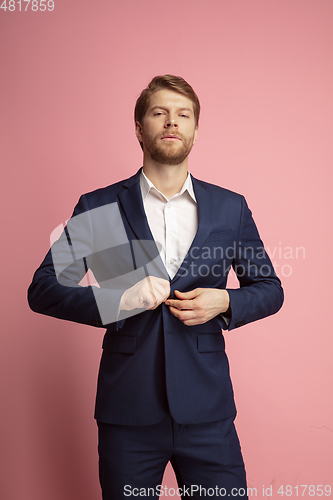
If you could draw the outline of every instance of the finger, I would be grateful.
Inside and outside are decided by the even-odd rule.
[[[169,294],[169,290],[166,290],[165,282],[167,285],[167,289],[170,286],[168,281],[148,276],[146,279],[146,283],[142,290],[145,295],[144,307],[149,310],[154,309],[160,305],[164,301],[165,301]]]
[[[163,287],[158,283],[152,283],[148,278],[145,286],[142,291],[143,293],[147,298],[147,302],[154,308],[155,308],[164,300],[165,296],[165,292]]]
[[[179,310],[176,308],[174,308],[170,307],[170,312],[181,321],[195,320],[195,314],[190,310]]]
[[[170,308],[170,310],[175,317],[181,321],[184,325],[189,326],[193,326],[201,324],[204,324],[206,321],[206,319],[202,317],[190,316],[191,312],[192,311],[180,311],[176,309],[171,310]]]
[[[165,290],[165,288],[158,283],[154,283],[156,284],[150,284],[150,291],[155,297],[158,303],[160,303],[166,300],[169,295],[169,292]]]
[[[170,281],[163,278],[159,278],[150,276],[150,278],[151,278],[155,280],[160,283],[160,284],[166,288],[169,288],[170,286]]]
[[[186,292],[181,292],[177,290],[174,292],[176,296],[182,300],[186,299],[189,300],[193,299],[194,298],[198,295],[198,289],[196,289]]]
[[[167,299],[165,303],[167,306],[176,308],[180,310],[182,309],[182,302],[184,301],[172,299]]]
[[[157,289],[161,296],[166,297],[170,295],[170,283],[169,281],[164,279],[158,278],[152,276],[148,276],[146,279],[153,287]]]
[[[206,321],[201,318],[200,319],[196,318],[193,319],[185,321],[183,321],[184,325],[188,326],[192,326],[204,324]]]
[[[170,282],[167,280],[162,278],[158,278],[154,276],[147,276],[146,280],[147,279],[149,279],[153,284],[155,283],[159,283],[166,290],[170,288]]]
[[[147,309],[151,309],[156,307],[157,305],[157,301],[155,295],[150,292],[145,292],[147,293],[142,293],[139,298],[140,307],[143,307]]]
[[[180,310],[192,310],[196,309],[196,303],[193,299],[191,300],[179,300],[169,299],[166,301],[166,305],[176,308]]]
[[[166,295],[169,296],[170,292],[170,285],[168,284],[166,285],[162,283],[162,285],[159,281],[158,283],[154,283],[154,288],[156,285],[156,287],[159,291],[160,294],[164,296]]]

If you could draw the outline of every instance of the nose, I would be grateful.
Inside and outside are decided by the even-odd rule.
[[[174,127],[177,128],[178,126],[178,125],[177,121],[175,117],[168,116],[165,123],[165,127],[168,128]]]

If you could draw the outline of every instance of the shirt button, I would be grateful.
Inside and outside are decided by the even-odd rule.
[[[173,233],[173,231],[171,229],[169,232],[169,235],[172,235]]]
[[[171,259],[170,262],[170,264],[174,264],[175,260],[176,259]]]
[[[169,203],[167,203],[167,208],[171,208],[171,204]]]

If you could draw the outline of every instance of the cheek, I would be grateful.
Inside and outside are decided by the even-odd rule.
[[[144,137],[151,138],[149,139],[153,139],[161,132],[155,127],[147,127],[144,132]]]
[[[151,134],[149,135],[156,133],[162,129],[163,127],[162,122],[161,124],[159,119],[151,120],[148,119],[144,121],[143,124],[142,130],[146,133]]]
[[[194,129],[192,124],[188,124],[184,130],[185,134],[186,132],[187,137],[191,137],[191,138],[195,139],[195,133],[196,135],[195,129]]]
[[[187,144],[193,144],[195,141],[195,133],[194,135],[193,130],[189,131],[186,135],[187,139]]]

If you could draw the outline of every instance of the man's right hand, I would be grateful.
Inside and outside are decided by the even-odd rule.
[[[166,301],[170,294],[170,281],[152,276],[148,276],[124,292],[121,298],[119,310],[132,310],[138,308],[143,308],[150,310],[157,308],[161,303]]]

